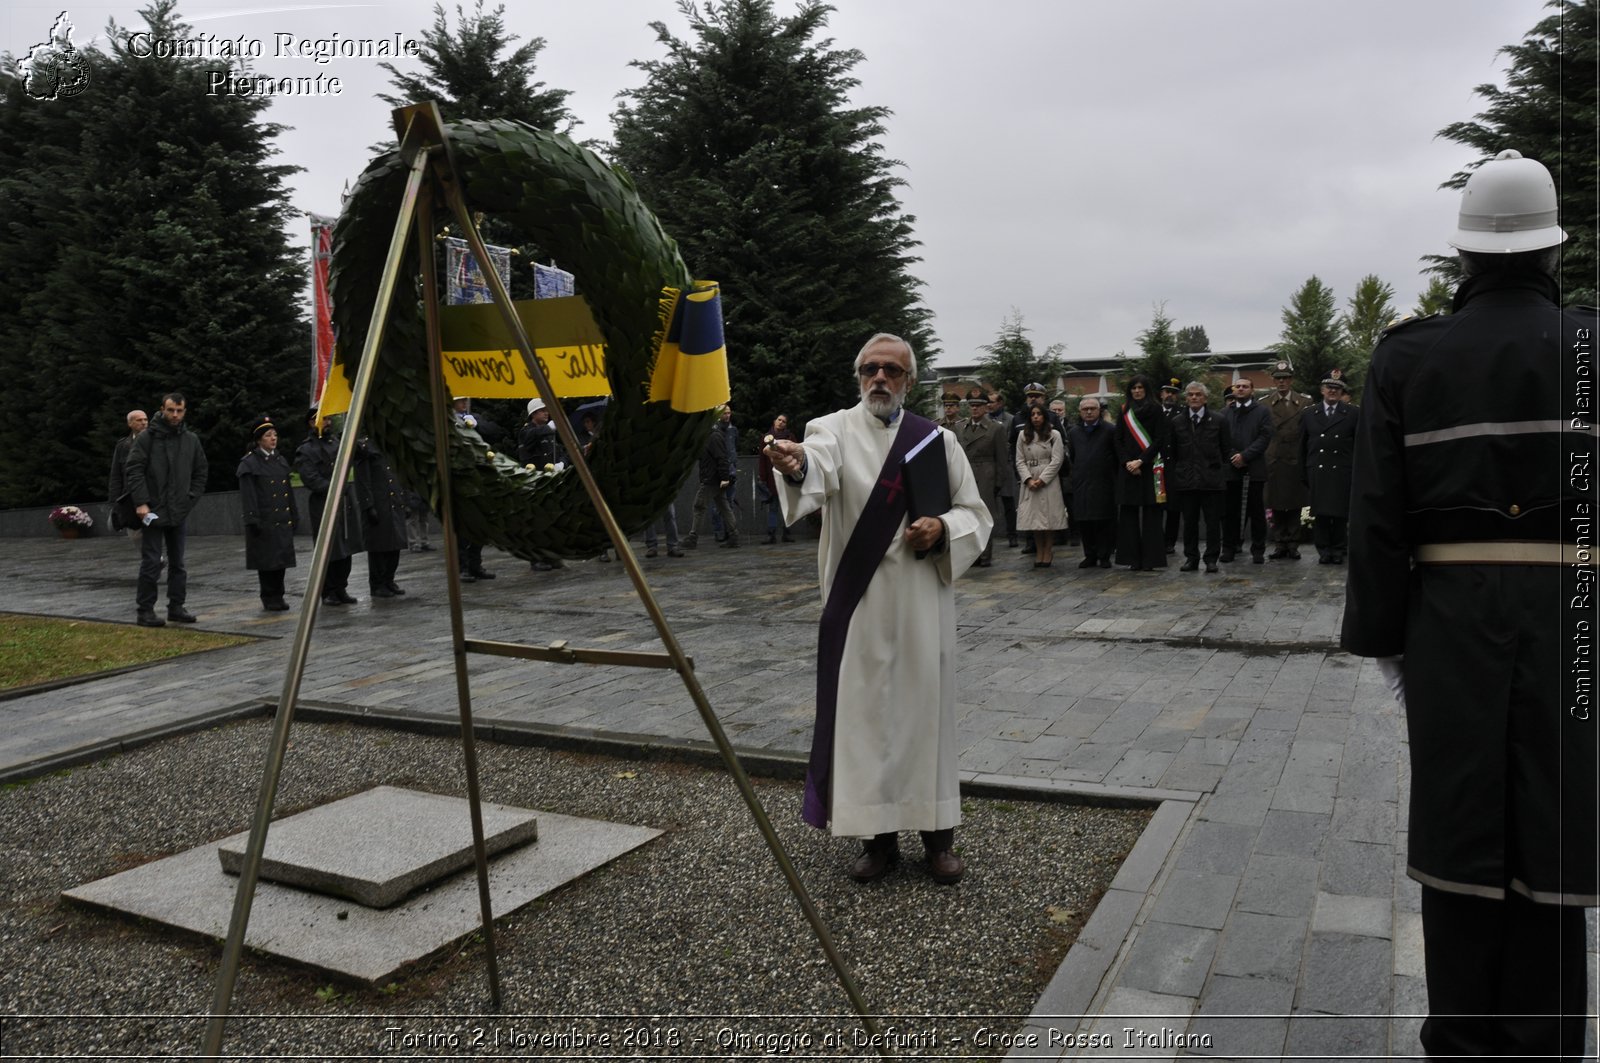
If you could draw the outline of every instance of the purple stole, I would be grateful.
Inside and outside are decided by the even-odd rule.
[[[820,622],[818,646],[816,716],[802,808],[804,821],[822,830],[828,826],[831,803],[831,764],[838,695],[838,683],[850,620],[908,511],[903,463],[908,453],[938,430],[933,421],[903,410],[899,429],[873,489],[841,557]]]

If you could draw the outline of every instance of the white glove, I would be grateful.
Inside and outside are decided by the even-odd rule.
[[[1377,665],[1388,687],[1402,710],[1406,708],[1404,688],[1403,655],[1396,655],[1389,657],[1381,657],[1376,659]]]

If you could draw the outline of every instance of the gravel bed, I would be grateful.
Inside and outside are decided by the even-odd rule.
[[[283,962],[247,955],[233,1000],[226,1048],[253,1058],[665,1056],[871,1054],[852,1009],[729,778],[694,766],[484,744],[478,746],[485,800],[662,828],[664,836],[496,923],[504,1012],[489,1018],[483,951],[472,939],[382,990],[346,985]],[[193,1056],[198,1052],[221,949],[194,936],[81,908],[60,900],[59,891],[248,828],[271,723],[254,719],[174,739],[0,793],[0,1014],[77,1017],[0,1019],[5,1058],[50,1054],[99,1058]],[[799,823],[799,783],[757,780],[757,791],[871,1005],[884,1016],[897,1054],[1005,1054],[973,1042],[977,1029],[1016,1031],[1149,818],[1148,811],[969,798],[956,842],[970,869],[958,887],[938,887],[927,877],[915,835],[901,837],[907,863],[881,882],[862,887],[844,876],[855,846]],[[296,724],[274,811],[280,817],[381,783],[464,796],[459,741],[340,725]]]

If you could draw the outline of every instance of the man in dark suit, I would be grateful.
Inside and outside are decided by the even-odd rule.
[[[1222,417],[1207,410],[1208,389],[1196,380],[1185,388],[1186,406],[1169,420],[1173,451],[1169,480],[1177,508],[1182,514],[1185,560],[1179,571],[1190,572],[1198,570],[1202,558],[1199,542],[1201,520],[1205,525],[1206,543],[1203,557],[1206,573],[1216,573],[1221,538],[1219,528],[1222,500],[1229,477],[1229,459],[1233,451],[1227,425]]]
[[[1321,564],[1343,564],[1347,546],[1346,527],[1349,515],[1352,480],[1352,463],[1360,410],[1345,401],[1348,393],[1340,370],[1335,367],[1321,384],[1322,401],[1307,408],[1301,414],[1301,465],[1303,481],[1309,492],[1309,506],[1314,519],[1313,538]]]
[[[1265,559],[1266,527],[1264,491],[1268,473],[1265,455],[1272,438],[1273,424],[1270,412],[1255,399],[1252,382],[1240,379],[1232,387],[1234,402],[1224,412],[1234,453],[1230,457],[1231,473],[1227,481],[1223,520],[1224,545],[1219,560],[1225,563],[1231,562],[1242,548],[1241,501],[1245,508],[1245,519],[1250,528],[1252,563],[1262,564]]]
[[[1117,463],[1114,438],[1116,429],[1103,421],[1100,401],[1094,397],[1085,397],[1079,403],[1080,423],[1069,430],[1066,439],[1070,470],[1068,476],[1074,504],[1074,519],[1079,530],[1084,552],[1079,568],[1111,568],[1116,536],[1117,503],[1115,493]]]

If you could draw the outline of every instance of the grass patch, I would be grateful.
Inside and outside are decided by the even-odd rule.
[[[183,629],[172,625],[156,628],[0,613],[0,690],[7,690],[151,662],[209,649],[242,644],[253,640],[246,637]]]

